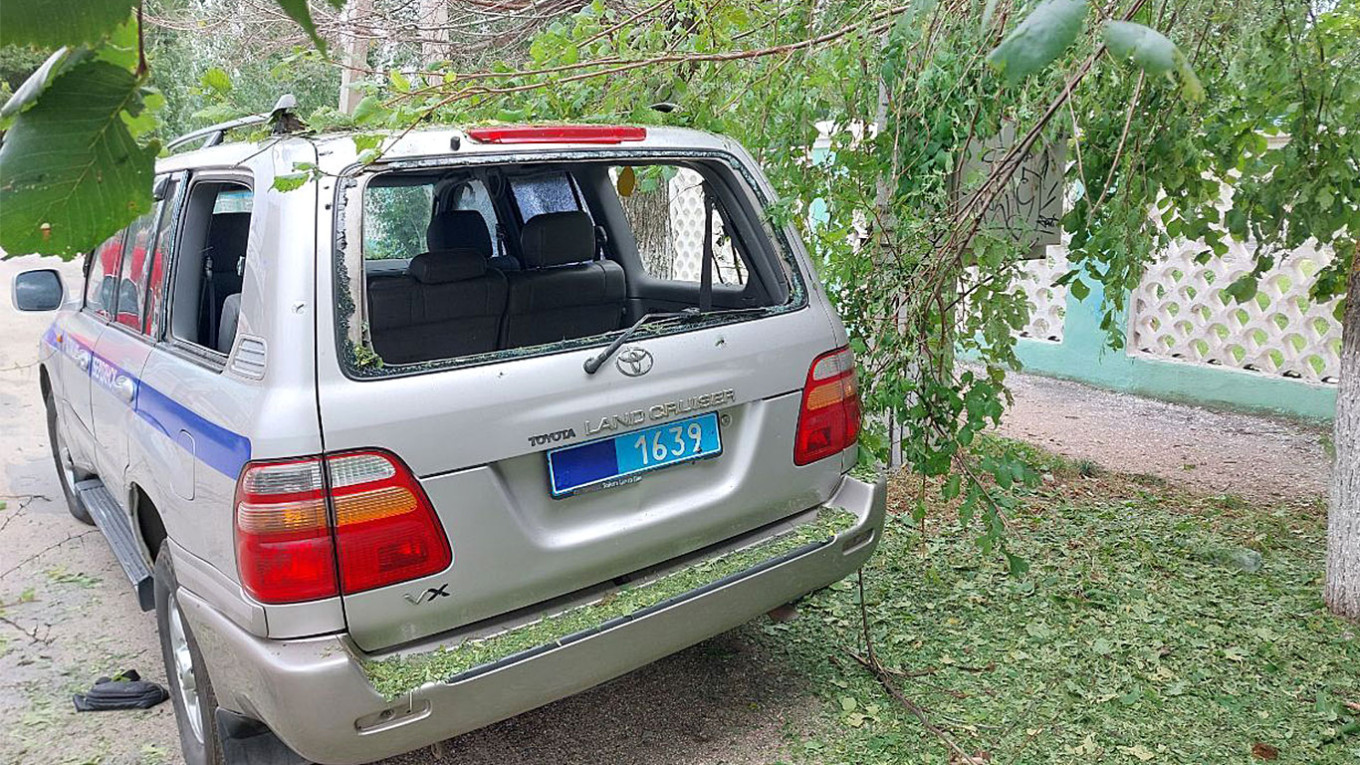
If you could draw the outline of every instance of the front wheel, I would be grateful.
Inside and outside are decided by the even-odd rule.
[[[76,468],[58,420],[56,405],[50,392],[44,396],[46,412],[46,421],[50,443],[59,481],[70,513],[77,520],[88,525],[95,525],[93,520],[75,488],[76,484],[85,477]]]
[[[178,590],[168,545],[163,543],[154,566],[155,602],[159,638],[184,758],[188,765],[224,765],[223,746],[215,720],[217,702],[201,653],[178,600]]]

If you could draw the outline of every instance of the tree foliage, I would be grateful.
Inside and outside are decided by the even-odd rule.
[[[1203,259],[1224,255],[1228,236],[1257,246],[1259,276],[1284,252],[1311,238],[1338,254],[1313,287],[1319,299],[1343,293],[1360,228],[1360,17],[1356,0],[1320,4],[1294,0],[1107,0],[922,0],[792,3],[775,0],[670,0],[615,8],[596,0],[483,68],[405,65],[367,79],[367,96],[352,117],[322,109],[311,124],[360,130],[368,159],[380,157],[384,131],[402,132],[426,121],[605,121],[688,126],[727,134],[754,150],[785,200],[769,212],[773,224],[796,224],[813,247],[821,278],[845,317],[863,366],[865,406],[876,413],[863,443],[881,459],[894,447],[923,475],[949,475],[942,490],[985,550],[1004,552],[1010,486],[1037,479],[1021,456],[1005,451],[964,459],[980,431],[999,420],[1007,402],[1005,371],[1016,366],[1015,336],[1031,310],[1013,280],[1028,250],[985,222],[1028,154],[1045,145],[1066,145],[1068,202],[1063,218],[1072,270],[1061,278],[1080,297],[1095,283],[1104,286],[1111,344],[1122,342],[1121,303],[1152,256],[1174,239],[1204,241]],[[195,75],[201,96],[231,104],[246,78],[220,77],[204,65]],[[1004,133],[1015,135],[1001,159],[979,170],[965,160],[977,144]],[[88,232],[87,246],[132,218],[131,210]],[[1251,297],[1254,275],[1224,289],[1229,298]],[[10,154],[0,151],[6,182],[24,161]],[[5,221],[0,244],[14,251],[17,222]],[[820,135],[827,145],[825,158],[809,153]],[[649,107],[660,101],[679,106],[666,114]],[[924,482],[916,512],[926,509]],[[808,225],[815,198],[818,224]]]

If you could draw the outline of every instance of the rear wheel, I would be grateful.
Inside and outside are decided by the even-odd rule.
[[[54,400],[50,392],[44,396],[48,434],[59,481],[71,515],[84,524],[94,525],[94,522],[75,488],[75,484],[87,477],[74,466],[71,454],[60,425]]]
[[[222,744],[215,720],[217,701],[197,643],[180,606],[177,594],[178,590],[168,546],[163,544],[155,563],[154,574],[157,623],[165,668],[184,758],[188,765],[221,765],[225,763]]]

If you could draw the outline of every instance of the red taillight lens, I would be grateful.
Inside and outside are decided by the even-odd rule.
[[[243,587],[257,600],[268,603],[291,603],[358,592],[438,573],[451,563],[451,548],[428,499],[407,467],[390,453],[370,450],[327,456],[324,467],[329,471],[329,499],[334,511],[334,528],[327,512],[327,496],[322,479],[323,462],[318,458],[248,464],[238,482],[236,501],[237,558]]]
[[[451,564],[451,549],[430,502],[412,474],[394,455],[376,451],[363,451],[330,456],[328,462],[336,523],[336,539],[341,582],[344,593],[355,593],[438,573]]]
[[[267,603],[287,603],[337,596],[336,570],[319,458],[247,464],[236,488],[236,545],[241,584],[256,600]]]
[[[565,143],[613,144],[642,141],[648,136],[644,127],[587,125],[558,125],[554,126],[510,126],[475,128],[468,130],[467,134],[470,139],[483,143],[508,144]]]
[[[846,347],[819,356],[811,365],[804,389],[795,442],[794,461],[796,465],[805,465],[840,452],[855,444],[860,426],[860,406],[853,353]]]

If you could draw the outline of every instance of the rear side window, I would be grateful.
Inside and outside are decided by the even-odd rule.
[[[511,188],[523,222],[545,213],[579,211],[583,207],[568,175],[564,173],[553,173],[544,175],[515,179],[511,181]]]
[[[692,169],[668,165],[616,166],[609,171],[636,242],[643,267],[649,276],[663,280],[698,283],[701,279],[706,210],[702,175]],[[712,228],[713,284],[739,286],[746,284],[749,271],[726,229],[719,205],[714,204],[708,212]]]
[[[124,232],[120,231],[97,247],[89,257],[84,305],[85,309],[101,317],[109,318],[116,302],[119,269],[124,239]]]

